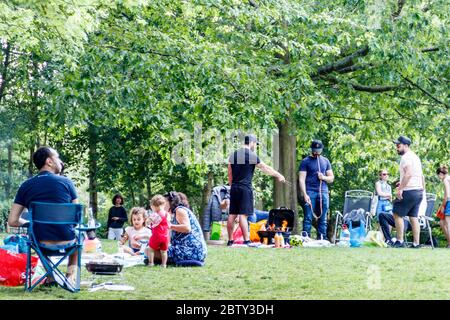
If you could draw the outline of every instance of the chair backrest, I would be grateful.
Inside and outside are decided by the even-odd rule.
[[[431,217],[434,211],[434,208],[436,200],[436,194],[428,193],[426,193],[426,197],[427,205],[425,213],[425,216]]]
[[[350,190],[345,192],[344,208],[343,213],[344,214],[348,213],[353,210],[363,209],[367,212],[370,212],[371,204],[373,196],[372,192],[364,190]]]
[[[83,216],[82,214],[83,210],[83,205],[79,204],[69,203],[53,203],[35,202],[31,202],[29,210],[30,214],[30,218],[31,222],[46,224],[60,225],[64,224],[68,225],[77,224],[81,224]]]

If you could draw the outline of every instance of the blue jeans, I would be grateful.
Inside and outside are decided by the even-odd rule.
[[[313,211],[316,212],[316,216],[320,216],[320,206],[319,202],[320,198],[319,192],[309,191],[307,193],[311,200],[312,206],[312,210],[308,203],[303,206],[304,211],[303,230],[307,232],[310,237],[310,235],[313,216]],[[327,239],[327,215],[329,207],[329,197],[327,191],[322,194],[322,214],[319,218],[317,224],[317,239]]]
[[[383,199],[379,199],[378,202],[376,212],[376,218],[378,222],[380,213],[384,212],[387,213],[391,213],[392,215],[392,205],[390,201],[388,200]],[[390,206],[390,210],[385,210],[385,207],[389,206]]]

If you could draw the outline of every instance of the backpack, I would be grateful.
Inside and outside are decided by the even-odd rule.
[[[353,227],[359,227],[360,225],[365,223],[365,210],[361,208],[360,209],[356,209],[352,210],[344,215],[343,220],[345,225],[349,226],[351,221]]]

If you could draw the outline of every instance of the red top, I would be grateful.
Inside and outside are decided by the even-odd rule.
[[[169,231],[169,227],[167,217],[167,212],[161,211],[163,212],[156,212],[151,215],[151,219],[153,217],[152,216],[157,219],[153,219],[156,223],[151,222],[152,236],[154,235],[158,237],[159,239],[163,238],[168,237]]]

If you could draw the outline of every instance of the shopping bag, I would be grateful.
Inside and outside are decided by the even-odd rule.
[[[23,253],[16,254],[0,248],[0,285],[7,286],[19,286],[25,284],[25,278],[27,258],[27,254]],[[31,261],[33,270],[37,265],[38,257],[31,256]]]
[[[220,240],[221,235],[221,231],[222,227],[220,222],[213,222],[212,225],[211,229],[211,233],[210,240]]]

